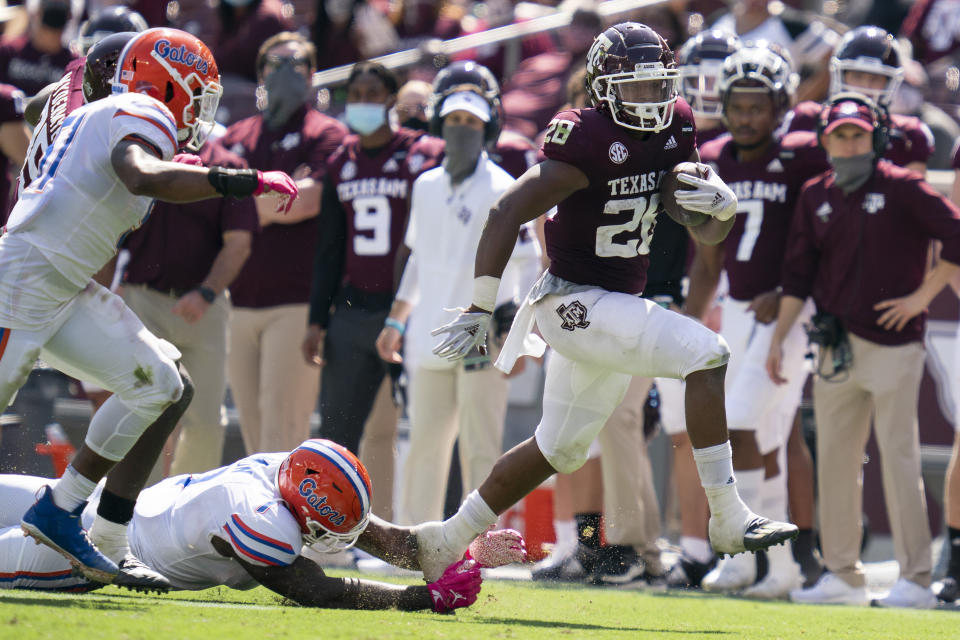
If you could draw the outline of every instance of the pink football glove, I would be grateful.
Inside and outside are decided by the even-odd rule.
[[[195,166],[203,166],[203,162],[201,161],[200,157],[194,154],[186,153],[181,153],[173,156],[172,161],[175,162]]]
[[[463,559],[447,567],[440,579],[427,585],[433,604],[433,610],[438,613],[445,613],[457,608],[467,607],[473,604],[476,600],[481,587],[482,579],[479,565],[471,559]]]
[[[496,530],[490,529],[476,538],[470,545],[467,551],[467,558],[473,558],[481,567],[492,568],[513,563],[521,563],[527,561],[527,553],[523,536],[515,530],[511,529]]]
[[[271,171],[265,172],[257,171],[259,184],[253,195],[258,196],[264,194],[268,194],[273,193],[278,195],[280,201],[276,210],[287,213],[298,196],[298,189],[293,179],[283,171]]]

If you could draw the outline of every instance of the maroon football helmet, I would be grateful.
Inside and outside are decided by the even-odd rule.
[[[881,105],[889,105],[903,80],[902,56],[896,39],[882,28],[874,26],[861,26],[847,32],[837,46],[829,64],[831,81],[830,88],[830,96],[842,92],[859,92]],[[845,76],[848,71],[864,72],[885,77],[886,81],[885,87],[877,89],[853,85],[848,82]]]
[[[679,72],[675,65],[673,53],[666,42],[656,31],[641,23],[627,22],[614,25],[598,35],[587,55],[586,68],[586,83],[593,105],[610,116],[618,125],[634,130],[655,132],[667,128],[672,120],[675,103],[679,97],[678,86]]]

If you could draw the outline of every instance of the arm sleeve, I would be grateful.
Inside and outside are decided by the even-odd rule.
[[[140,139],[156,148],[163,160],[170,160],[178,148],[176,124],[170,112],[160,103],[143,95],[141,100],[124,101],[111,118],[109,144],[111,150],[122,140],[132,136]]]
[[[407,260],[395,298],[400,301],[405,302],[413,306],[419,302],[420,295],[418,279],[417,264],[416,258],[417,254],[413,251]]]
[[[233,513],[222,525],[218,536],[224,539],[232,546],[238,557],[251,564],[259,566],[288,566],[298,557],[302,543],[298,525],[291,514],[279,511],[283,508],[280,503],[276,502],[253,510]]]
[[[816,245],[811,224],[811,217],[806,209],[805,187],[798,202],[793,218],[782,270],[782,283],[783,293],[803,299],[807,298],[811,293],[819,262],[819,250]]]
[[[315,258],[310,297],[309,316],[309,323],[326,327],[329,321],[330,308],[334,297],[340,286],[343,273],[347,238],[346,221],[346,213],[337,195],[336,187],[328,177],[324,182],[318,228],[319,238]]]

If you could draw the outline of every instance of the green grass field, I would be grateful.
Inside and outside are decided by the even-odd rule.
[[[960,638],[960,611],[900,611],[869,608],[799,606],[785,603],[763,603],[692,593],[649,594],[596,588],[546,587],[527,582],[486,581],[476,605],[448,617],[430,613],[368,612],[309,609],[286,605],[274,594],[262,588],[246,592],[224,588],[147,597],[110,587],[87,595],[52,594],[22,591],[0,591],[0,640],[28,640],[33,638],[146,640],[306,638],[330,639],[433,638],[498,638],[541,640],[552,638],[624,639],[629,638],[732,638],[753,640],[799,638],[806,640],[870,639],[923,640]],[[403,584],[411,580],[389,579]]]

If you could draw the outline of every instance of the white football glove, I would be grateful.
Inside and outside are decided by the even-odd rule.
[[[448,334],[439,345],[435,346],[432,351],[435,355],[453,361],[463,359],[474,347],[479,347],[481,352],[485,354],[486,346],[485,340],[487,331],[490,325],[491,312],[472,312],[462,311],[455,320],[432,331],[431,336]]]
[[[727,221],[736,214],[737,204],[737,198],[733,192],[709,165],[699,164],[700,168],[705,168],[707,172],[707,180],[697,177],[682,173],[677,176],[679,182],[694,187],[693,190],[676,189],[674,196],[677,204],[687,210],[709,215],[721,221]]]

